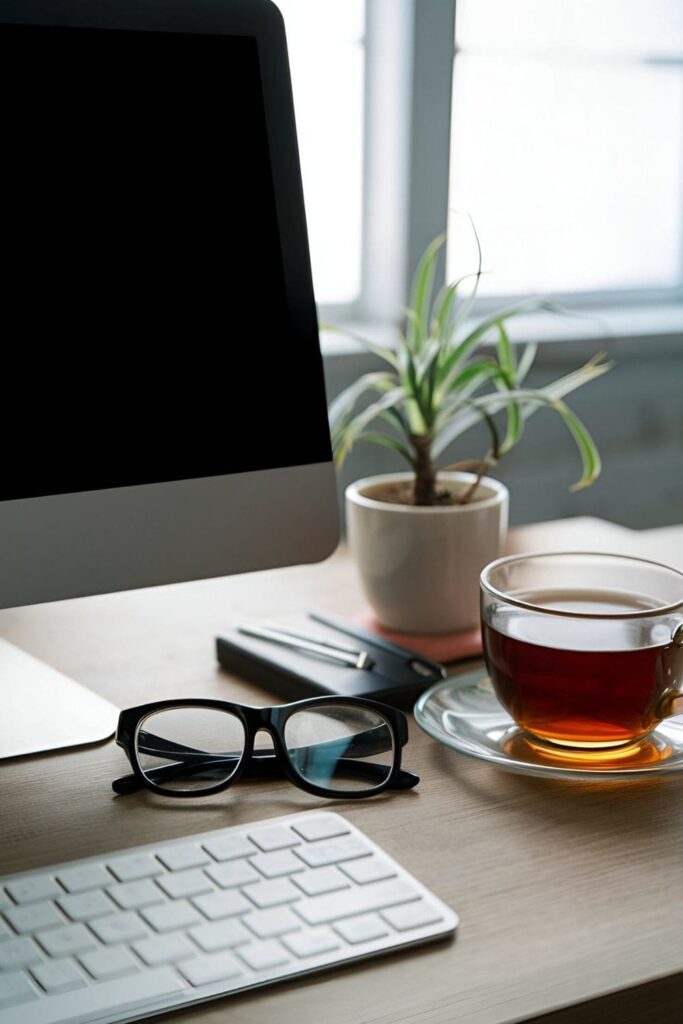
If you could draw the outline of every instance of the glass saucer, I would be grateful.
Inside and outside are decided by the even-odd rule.
[[[580,753],[560,748],[549,750],[547,746],[536,742],[516,725],[498,701],[485,671],[480,668],[439,682],[421,695],[414,708],[415,719],[422,729],[438,741],[467,755],[484,760],[510,772],[534,776],[591,780],[629,780],[651,775],[683,771],[683,716],[667,719],[644,739],[626,747],[605,751]]]

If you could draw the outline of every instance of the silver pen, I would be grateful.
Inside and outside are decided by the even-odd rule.
[[[319,636],[310,636],[285,627],[275,626],[257,626],[241,625],[236,628],[242,634],[269,641],[287,647],[304,651],[357,669],[368,670],[372,668],[374,664],[367,651],[359,650],[348,645],[338,643]]]

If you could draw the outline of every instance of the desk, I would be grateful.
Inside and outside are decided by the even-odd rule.
[[[458,941],[407,952],[198,1008],[172,1018],[184,1024],[273,1024],[397,1024],[495,1024],[532,1019],[560,1024],[651,1020],[664,1024],[683,1018],[683,793],[679,777],[638,784],[580,784],[512,776],[438,745],[413,724],[404,762],[423,777],[417,791],[336,806],[462,915]],[[123,706],[163,697],[202,695],[265,703],[269,696],[218,671],[213,654],[213,634],[238,619],[318,608],[349,616],[359,607],[359,588],[349,555],[342,549],[326,564],[0,612],[0,634]],[[127,767],[115,744],[1,765],[2,816],[1,873],[327,805],[285,783],[249,783],[215,798],[180,804],[143,793],[114,800],[109,783]],[[511,536],[511,549],[565,547],[636,551],[683,566],[683,527],[637,534],[594,520],[581,519],[520,529]]]

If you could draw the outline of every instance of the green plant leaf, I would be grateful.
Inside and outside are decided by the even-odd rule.
[[[442,361],[439,371],[438,380],[437,397],[441,397],[450,391],[452,377],[457,374],[462,364],[485,339],[486,335],[498,327],[499,323],[504,324],[506,320],[517,316],[547,308],[550,304],[544,300],[532,299],[500,311],[486,318],[462,340],[452,348],[446,359]]]
[[[512,390],[516,387],[516,363],[513,348],[503,322],[499,320],[498,325],[499,337],[497,348],[499,361],[502,371],[502,379],[496,380],[496,385],[500,391],[505,389]],[[507,428],[506,435],[500,447],[500,455],[506,454],[519,440],[523,431],[523,421],[518,403],[514,399],[510,399],[507,404]]]
[[[416,385],[420,388],[433,367],[438,358],[440,351],[440,344],[438,339],[431,338],[426,343],[423,350],[414,358]]]
[[[469,342],[473,337],[481,341],[487,333],[497,328],[499,323],[503,323],[512,318],[526,314],[550,309],[553,304],[541,299],[533,298],[499,311],[485,318],[464,340],[462,344]]]
[[[404,338],[404,347],[409,353],[416,354],[419,350],[419,343],[421,335],[418,316],[413,308],[406,308],[404,311],[406,322],[406,328]]]
[[[581,454],[584,472],[581,479],[573,484],[570,489],[574,491],[587,487],[600,475],[602,467],[599,452],[592,437],[583,423],[562,401],[556,400],[559,404],[558,410],[568,428],[572,434]]]
[[[612,369],[615,365],[613,361],[604,361],[605,353],[597,353],[582,367],[547,385],[542,389],[553,398],[562,398],[589,381],[597,378]]]
[[[441,412],[445,414],[445,421],[437,422],[433,447],[434,458],[438,457],[451,443],[478,423],[481,418],[474,410],[464,408],[455,398],[455,405],[449,410],[445,405]],[[549,398],[560,398],[599,377],[612,368],[612,363],[602,362],[603,354],[597,354],[582,367],[542,389]],[[494,394],[487,396],[487,411],[492,415],[505,409],[508,401],[507,395]],[[525,421],[543,406],[536,403],[522,408],[522,416]]]
[[[504,320],[501,319],[496,322],[499,334],[497,346],[498,357],[501,367],[510,375],[510,379],[514,382],[516,370],[516,361],[512,345],[508,334],[504,324]]]
[[[449,340],[452,326],[451,321],[453,311],[458,290],[461,284],[470,278],[480,276],[476,271],[462,276],[441,289],[434,303],[431,333],[438,338],[443,344]]]
[[[399,361],[397,355],[393,350],[381,345],[372,342],[353,331],[342,326],[338,327],[332,325],[324,324],[320,326],[320,330],[341,335],[347,337],[363,346],[374,355],[391,365],[397,372],[399,368]]]
[[[348,455],[359,436],[372,421],[384,411],[405,402],[405,393],[403,387],[395,387],[353,417],[333,438],[333,446],[336,464],[340,466]]]
[[[467,403],[473,405],[476,411],[484,421],[489,431],[491,438],[491,456],[495,463],[498,461],[500,453],[500,443],[498,430],[493,417],[485,409],[476,407],[473,401]]]
[[[573,491],[590,485],[597,477],[601,470],[600,456],[591,435],[577,416],[559,399],[553,398],[541,390],[519,389],[508,393],[506,398],[529,402],[534,402],[549,407],[559,414],[573,436],[581,457],[583,470],[581,478],[571,487]],[[491,399],[497,396],[482,396],[481,398],[469,400],[474,407],[491,412]]]
[[[405,439],[410,440],[410,430],[399,409],[395,407],[393,407],[384,411],[380,414],[380,418],[391,424]]]
[[[492,380],[501,377],[503,373],[500,366],[495,360],[488,358],[483,358],[469,363],[455,375],[451,381],[449,393],[452,397],[454,403],[458,404],[480,387]]]
[[[363,375],[346,389],[330,404],[328,412],[331,433],[334,435],[340,430],[351,415],[357,401],[367,392],[384,391],[396,386],[398,380],[394,374],[384,371],[377,371]]]
[[[405,411],[408,421],[410,434],[423,434],[427,428],[420,401],[420,387],[417,377],[415,358],[406,344],[400,351],[401,385],[404,390],[406,400],[405,405]]]
[[[416,383],[417,388],[416,397],[425,426],[430,429],[436,414],[436,410],[433,399],[435,382],[441,348],[439,340],[431,337],[426,343],[422,351],[415,357]]]
[[[482,275],[482,251],[479,237],[472,217],[468,213],[468,217],[475,241],[477,249],[477,269],[474,273],[475,281],[471,293],[463,304],[456,317],[453,324],[453,332],[465,321],[472,307],[477,295],[480,279]]]
[[[397,439],[390,435],[385,434],[364,432],[357,437],[355,443],[364,442],[377,444],[393,450],[402,456],[409,464],[412,469],[414,466],[414,458],[413,454],[407,446]]]
[[[515,400],[509,400],[507,406],[507,428],[505,437],[502,442],[499,451],[499,456],[506,454],[517,444],[521,437],[524,429],[524,422],[519,405]]]
[[[468,400],[479,388],[500,377],[503,372],[496,361],[489,359],[482,359],[470,364],[461,371],[453,384],[451,397],[441,404],[434,426],[434,439],[433,450],[436,457],[463,431],[460,427],[461,420],[469,415],[471,419],[463,429],[467,429],[480,419],[482,415],[467,413]]]
[[[443,233],[435,238],[426,248],[420,260],[412,281],[410,296],[410,310],[415,314],[408,322],[407,340],[413,350],[418,352],[429,334],[430,308],[437,261],[439,253],[445,242],[447,236]]]
[[[517,385],[521,384],[526,377],[536,357],[538,346],[534,343],[528,343],[525,347],[517,367]]]
[[[436,400],[441,401],[452,389],[463,364],[479,344],[479,338],[468,337],[456,345],[440,363],[437,376]]]

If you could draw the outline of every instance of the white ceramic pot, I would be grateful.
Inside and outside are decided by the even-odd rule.
[[[484,566],[502,554],[507,529],[509,493],[504,485],[488,477],[482,479],[477,494],[477,500],[465,505],[422,507],[385,502],[372,496],[388,484],[411,479],[411,472],[361,479],[346,489],[347,533],[366,596],[381,624],[400,631],[418,633],[445,633],[473,628],[479,623],[479,575]],[[438,475],[452,490],[463,491],[476,479],[469,473],[452,472]]]

